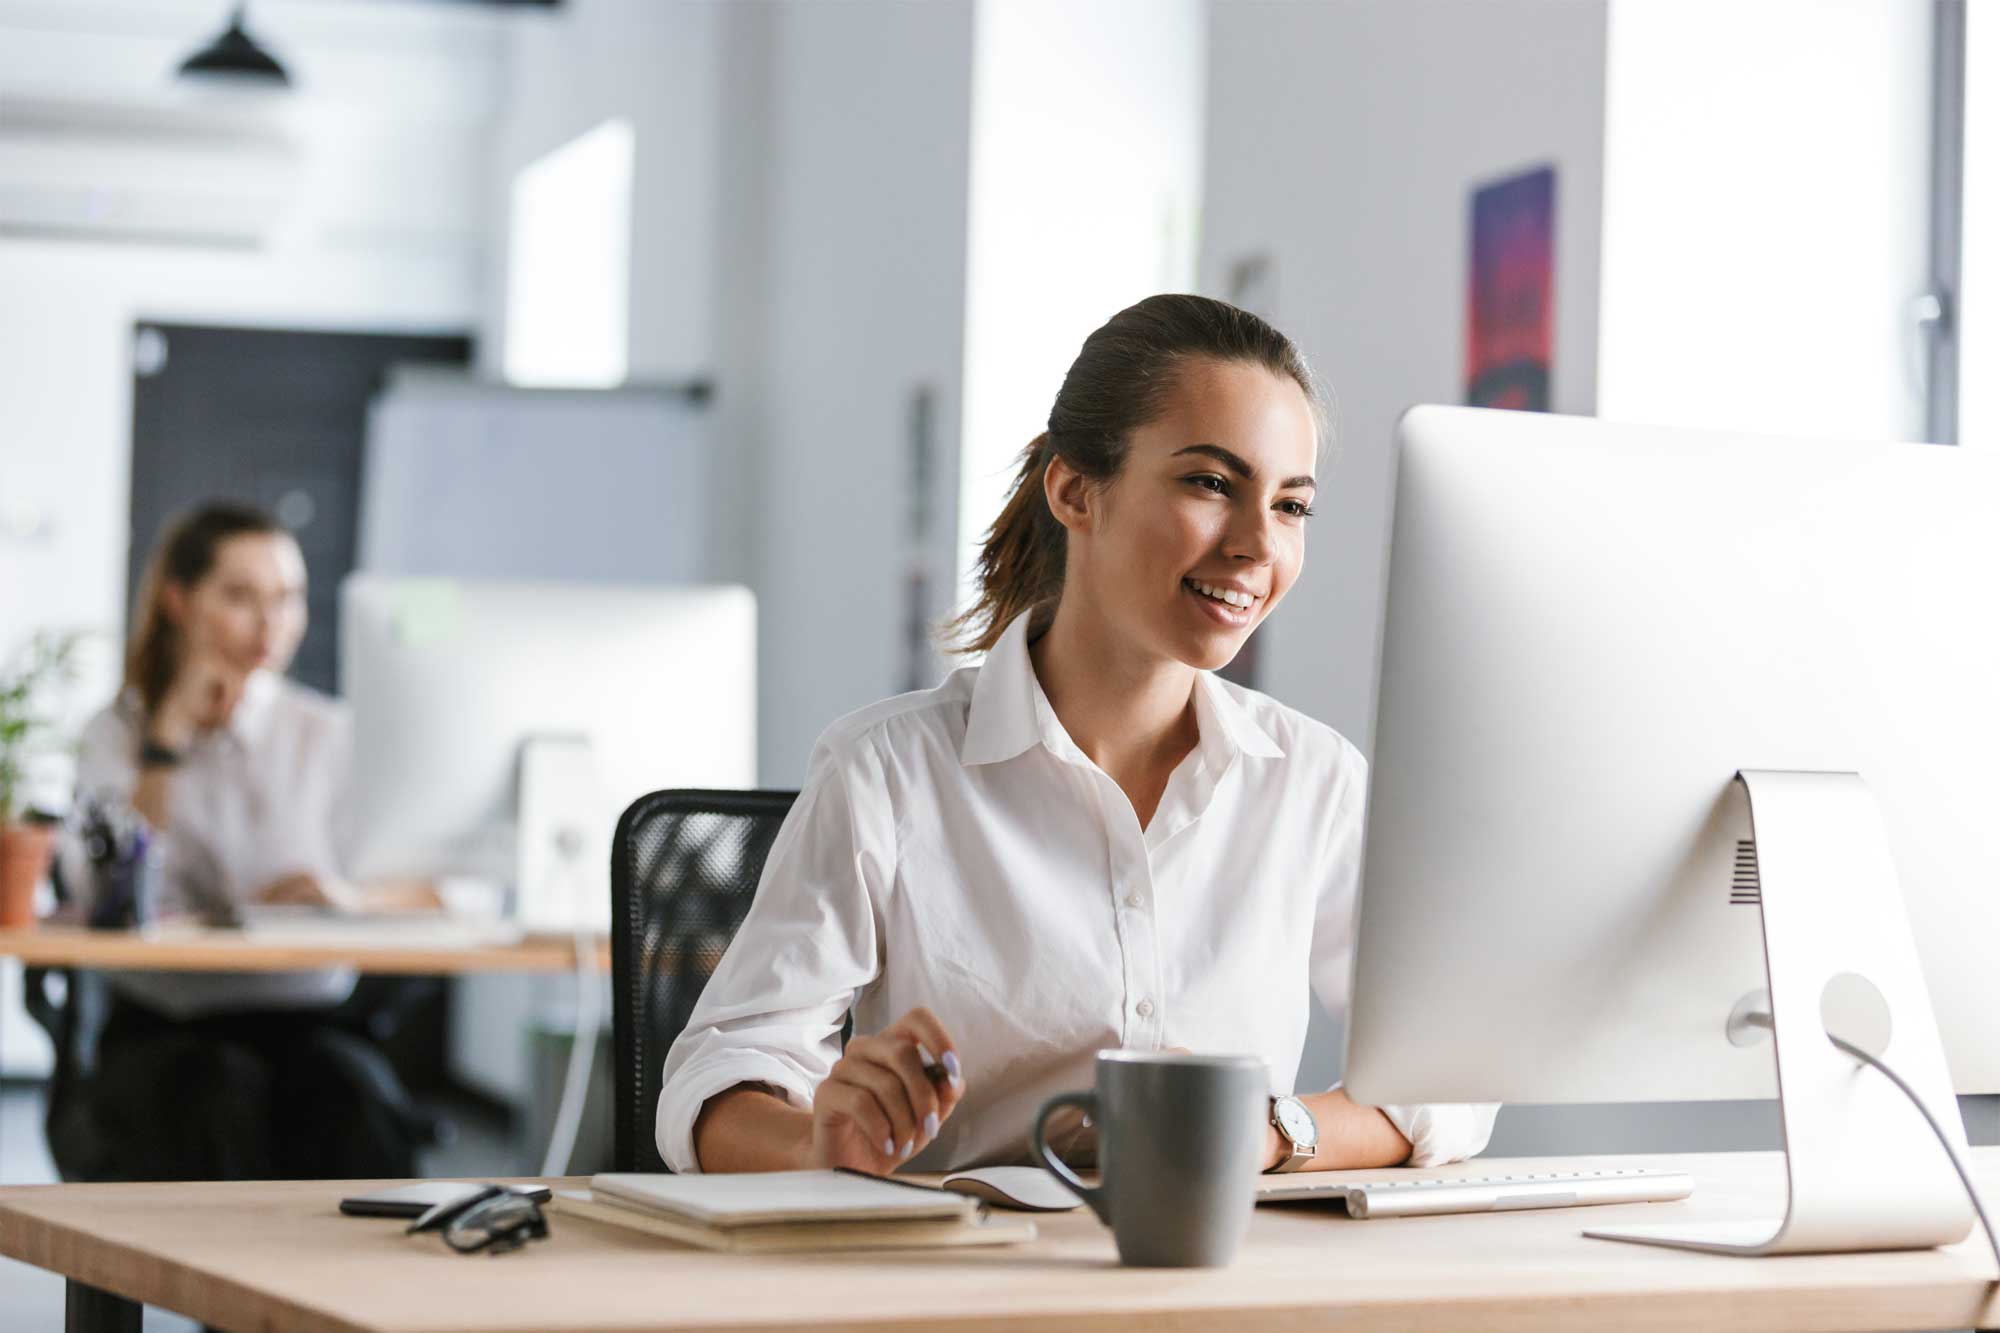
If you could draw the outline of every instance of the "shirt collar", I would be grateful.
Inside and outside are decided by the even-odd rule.
[[[1045,711],[1054,719],[1034,673],[1028,650],[1027,633],[1032,613],[1017,615],[988,652],[975,678],[964,739],[960,750],[962,764],[972,766],[1012,759],[1043,739],[1040,713]]]
[[[253,747],[267,731],[281,689],[279,678],[273,671],[259,669],[252,672],[246,680],[242,695],[226,724],[225,730],[245,749]]]
[[[1262,758],[1284,758],[1284,751],[1263,727],[1255,721],[1234,696],[1228,685],[1208,671],[1197,672],[1195,703],[1202,745],[1211,761],[1225,761],[1237,753]],[[1217,762],[1218,771],[1225,764]]]
[[[1024,613],[1010,623],[989,651],[974,682],[965,735],[960,748],[962,764],[969,766],[1010,760],[1040,742],[1059,758],[1088,762],[1060,723],[1040,686],[1029,655],[1027,636],[1031,613]],[[1284,752],[1251,717],[1223,684],[1206,671],[1197,673],[1194,697],[1203,758],[1219,773],[1237,753],[1282,759]]]

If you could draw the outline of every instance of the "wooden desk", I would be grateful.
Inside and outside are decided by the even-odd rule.
[[[387,933],[378,939],[311,938],[309,932],[289,930],[267,934],[173,925],[154,931],[94,931],[72,926],[44,925],[24,930],[0,930],[0,957],[13,957],[30,966],[114,969],[260,972],[344,966],[368,973],[441,975],[487,972],[558,973],[575,971],[575,940],[567,935],[531,935],[510,943],[478,944],[424,940],[421,925],[413,928],[414,941],[402,943]],[[598,970],[609,971],[609,945],[601,940],[597,956]]]
[[[1581,1227],[1625,1220],[1740,1216],[1777,1204],[1783,1168],[1775,1153],[1635,1158],[1692,1172],[1698,1189],[1685,1203],[1359,1222],[1322,1203],[1260,1208],[1238,1261],[1225,1270],[1121,1269],[1110,1235],[1085,1211],[1041,1217],[1037,1243],[983,1250],[757,1257],[704,1253],[557,1213],[549,1240],[501,1257],[455,1255],[435,1237],[404,1237],[399,1221],[339,1217],[340,1183],[79,1185],[0,1188],[0,1252],[68,1277],[72,1329],[137,1329],[140,1301],[224,1327],[302,1331],[583,1330],[1015,1329],[1040,1324],[1089,1329],[1598,1330],[1608,1327],[1821,1330],[1962,1328],[2000,1325],[2000,1299],[1983,1239],[1940,1251],[1748,1260],[1583,1239]],[[1976,1169],[1990,1197],[2000,1196],[2000,1148],[1975,1149]],[[1527,1169],[1604,1166],[1620,1159],[1576,1159]],[[1499,1164],[1482,1162],[1425,1174],[1486,1173]]]

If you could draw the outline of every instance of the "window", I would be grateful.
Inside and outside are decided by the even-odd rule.
[[[612,118],[520,170],[512,185],[503,362],[505,379],[522,386],[602,388],[622,384],[627,374],[629,265],[634,134],[628,121]]]

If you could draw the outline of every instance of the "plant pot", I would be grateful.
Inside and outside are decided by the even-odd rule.
[[[55,828],[51,826],[8,822],[0,825],[0,930],[32,926],[35,921],[35,892],[48,871],[55,848]]]

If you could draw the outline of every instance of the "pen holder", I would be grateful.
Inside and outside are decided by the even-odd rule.
[[[153,859],[142,850],[139,855],[112,862],[98,868],[97,891],[93,897],[87,923],[90,928],[106,930],[123,929],[148,924],[153,916],[151,911]]]
[[[136,814],[93,802],[84,810],[79,833],[94,879],[85,923],[92,929],[122,929],[147,924],[153,916],[153,894],[157,858],[152,832]]]

